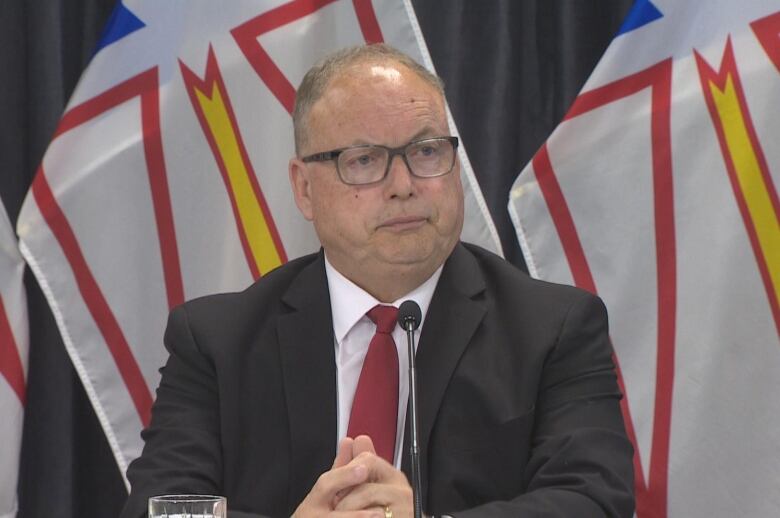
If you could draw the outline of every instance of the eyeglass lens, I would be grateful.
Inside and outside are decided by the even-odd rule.
[[[371,183],[381,180],[387,171],[390,154],[390,149],[379,146],[360,146],[344,150],[339,156],[337,165],[343,180],[348,183],[357,184]],[[413,174],[422,177],[431,177],[446,174],[452,167],[454,163],[454,149],[452,143],[447,139],[428,139],[411,143],[403,149],[403,153],[407,164]]]

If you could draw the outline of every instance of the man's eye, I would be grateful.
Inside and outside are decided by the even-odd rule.
[[[440,151],[440,147],[436,145],[430,144],[425,144],[418,147],[414,148],[410,154],[410,158],[427,158],[439,156],[438,155]]]
[[[371,164],[374,160],[374,157],[370,155],[366,154],[358,156],[355,160],[358,166],[359,165],[367,165]]]
[[[358,168],[362,169],[374,166],[377,162],[379,158],[375,152],[371,151],[367,151],[365,152],[358,152],[351,154],[345,156],[345,165],[350,168]]]

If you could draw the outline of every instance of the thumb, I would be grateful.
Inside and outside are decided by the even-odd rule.
[[[338,468],[346,465],[353,459],[353,439],[346,437],[339,442],[337,453],[331,468]]]
[[[375,455],[376,453],[373,443],[370,437],[366,435],[360,435],[355,438],[352,445],[352,458],[356,457],[362,453],[367,452]]]

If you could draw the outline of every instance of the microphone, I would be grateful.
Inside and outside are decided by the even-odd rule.
[[[414,300],[407,300],[400,304],[398,315],[398,323],[404,330],[408,331],[410,325],[412,331],[416,330],[420,325],[422,316],[420,307]]]
[[[420,325],[422,316],[420,306],[414,300],[407,300],[400,305],[398,313],[398,324],[406,331],[408,346],[409,374],[409,400],[411,421],[410,428],[410,450],[414,512],[414,518],[422,518],[421,489],[420,461],[419,459],[417,405],[414,332]]]

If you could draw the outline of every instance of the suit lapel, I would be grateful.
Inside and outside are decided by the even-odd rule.
[[[320,474],[329,468],[335,455],[337,426],[336,377],[331,310],[323,257],[321,252],[318,258],[302,271],[282,298],[294,311],[280,317],[278,323],[278,333],[286,402],[289,415],[291,464],[290,480],[291,502],[300,502],[306,495]]]
[[[458,244],[445,265],[429,308],[416,354],[417,379],[418,383],[419,441],[423,490],[423,495],[427,495],[427,455],[430,436],[445,391],[461,357],[485,314],[485,306],[476,298],[485,288],[480,270],[473,256],[462,244]],[[407,418],[402,465],[403,470],[411,480],[410,462],[408,457],[410,434],[408,427],[411,419]]]

